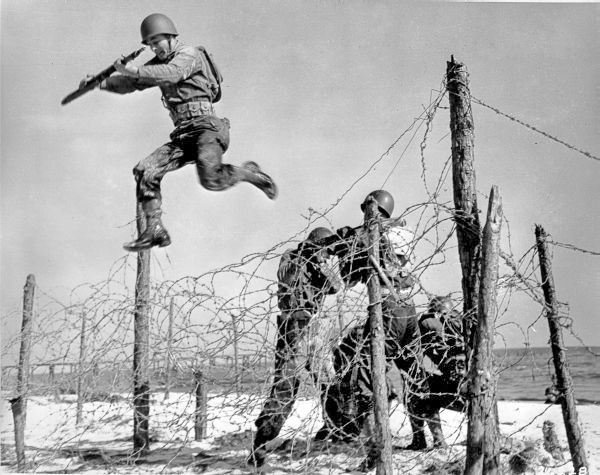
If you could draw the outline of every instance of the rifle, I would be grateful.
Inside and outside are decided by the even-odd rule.
[[[112,75],[116,70],[113,64],[110,66],[91,78],[76,90],[72,92],[62,99],[61,105],[65,105],[76,99],[86,93],[95,88],[105,79]],[[124,63],[130,62],[142,53],[145,49],[145,47],[135,51],[122,59],[121,61]]]

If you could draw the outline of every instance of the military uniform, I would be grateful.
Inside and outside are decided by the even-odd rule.
[[[314,250],[304,243],[297,249],[286,251],[281,260],[278,272],[278,304],[281,314],[277,316],[278,334],[276,346],[274,379],[270,393],[255,424],[257,428],[249,464],[262,465],[266,452],[264,445],[277,436],[291,411],[296,397],[300,381],[299,377],[302,369],[308,370],[319,388],[323,388],[329,385],[333,376],[333,366],[328,354],[324,354],[327,344],[322,340],[315,342],[319,335],[311,334],[311,324],[322,305],[326,295],[336,293],[340,288],[340,282],[326,262],[319,262],[315,257]]]
[[[383,282],[381,282],[383,324],[385,337],[385,355],[388,368],[394,365],[406,373],[410,384],[419,381],[419,332],[415,306],[411,296],[414,280],[409,271],[414,260],[411,239],[412,235],[405,227],[387,226],[380,242],[380,264],[393,285],[395,294],[401,296],[398,302]],[[372,408],[372,388],[370,351],[370,316],[366,324],[354,328],[334,351],[335,358],[336,382],[327,388],[326,418],[324,427],[318,433],[317,438],[351,439],[359,436],[365,420]],[[349,287],[361,282],[367,284],[371,267],[368,261],[368,241],[364,229],[355,232],[343,227],[338,233],[346,240],[337,246],[336,251],[340,257],[342,277]]]
[[[419,324],[423,353],[437,366],[441,365],[451,358],[464,353],[464,347],[462,335],[462,324],[459,313],[453,310],[441,312],[437,312],[431,309],[419,318]]]
[[[160,147],[136,165],[134,172],[137,182],[137,195],[140,202],[155,199],[161,201],[160,183],[165,174],[195,162],[201,185],[210,190],[217,191],[224,190],[232,186],[240,180],[235,166],[221,163],[222,155],[229,147],[229,122],[227,118],[221,119],[215,115],[212,103],[214,92],[211,88],[207,63],[203,53],[199,49],[178,42],[167,61],[163,62],[155,58],[139,68],[138,77],[119,75],[112,76],[103,82],[101,88],[111,92],[123,94],[158,86],[162,93],[163,103],[168,110],[176,129],[170,134],[171,142]]]
[[[157,86],[161,90],[163,104],[168,110],[175,127],[170,136],[171,141],[161,146],[137,164],[133,170],[137,186],[136,194],[148,221],[147,231],[135,241],[124,246],[128,250],[138,251],[155,245],[164,246],[170,244],[170,239],[160,220],[162,203],[161,182],[165,174],[189,164],[195,164],[200,183],[205,188],[212,191],[226,190],[241,181],[246,181],[258,187],[272,200],[277,196],[277,187],[271,178],[260,170],[256,162],[246,162],[239,166],[222,163],[223,153],[229,148],[229,119],[216,117],[212,103],[220,97],[220,89],[203,48],[190,46],[173,39],[169,55],[163,59],[156,57],[137,69],[135,75],[114,75],[100,83],[100,88],[115,93],[124,94]],[[145,42],[151,34],[163,33],[175,37],[177,33],[170,19],[159,14],[149,15],[142,25],[142,36]],[[144,24],[149,19],[150,28]],[[152,26],[157,21],[157,27]]]

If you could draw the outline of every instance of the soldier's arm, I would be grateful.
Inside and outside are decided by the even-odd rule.
[[[141,82],[136,78],[119,74],[117,74],[106,79],[100,83],[99,88],[102,90],[119,94],[126,94],[152,87],[152,85]]]
[[[161,85],[176,84],[190,77],[190,76],[203,68],[203,64],[202,59],[198,50],[191,46],[186,46],[180,51],[166,64],[158,62],[150,62],[142,66],[138,70],[138,76],[139,80],[146,84],[150,84],[159,86]]]

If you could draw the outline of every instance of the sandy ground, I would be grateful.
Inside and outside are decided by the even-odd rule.
[[[210,475],[255,473],[244,464],[252,438],[253,422],[260,408],[260,400],[245,395],[209,397],[209,419],[206,439],[194,441],[194,402],[189,394],[174,393],[165,401],[162,395],[153,396],[150,429],[152,445],[149,455],[138,459],[131,455],[132,407],[125,397],[115,396],[111,402],[89,402],[84,405],[82,422],[78,427],[75,423],[76,404],[72,396],[66,396],[59,401],[49,398],[33,397],[28,402],[26,437],[26,455],[30,470],[40,473],[202,473]],[[502,473],[510,473],[508,461],[510,456],[529,446],[534,468],[526,473],[555,474],[573,474],[560,406],[533,402],[499,401],[500,432],[509,438],[506,453],[501,456]],[[320,411],[315,400],[306,399],[298,401],[279,438],[273,442],[273,451],[264,472],[275,473],[337,474],[353,472],[365,455],[361,444],[316,444],[310,440],[321,424]],[[394,405],[391,420],[394,449],[394,472],[401,474],[462,474],[467,430],[464,415],[451,411],[442,411],[442,421],[449,448],[426,451],[410,451],[400,449],[410,442],[410,427],[402,405]],[[589,473],[600,473],[600,405],[579,405],[578,412],[585,439]],[[14,472],[16,468],[13,425],[10,405],[4,397],[0,404],[2,472]],[[566,462],[558,463],[542,447],[542,423],[547,420],[554,422],[559,440]]]

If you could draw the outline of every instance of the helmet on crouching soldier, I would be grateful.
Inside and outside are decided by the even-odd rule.
[[[429,304],[429,308],[430,312],[435,313],[449,314],[454,308],[454,304],[449,294],[445,296],[435,296],[431,297]]]
[[[147,16],[141,23],[140,30],[143,44],[147,44],[147,41],[152,37],[160,34],[174,36],[179,36],[173,21],[165,15],[159,13],[155,13]]]
[[[374,198],[378,204],[378,208],[381,214],[386,218],[390,218],[393,212],[394,206],[394,200],[392,196],[388,191],[384,190],[375,190],[368,194],[365,199],[361,205],[361,209],[364,213],[365,206],[368,199],[370,197]]]
[[[323,227],[317,227],[312,230],[309,234],[306,240],[310,242],[315,243],[321,240],[331,236],[334,234],[332,231],[327,228]]]
[[[335,235],[332,231],[324,227],[317,227],[312,230],[302,244],[304,250],[315,257],[319,260],[332,255],[332,251],[328,246],[328,244],[325,239]]]

